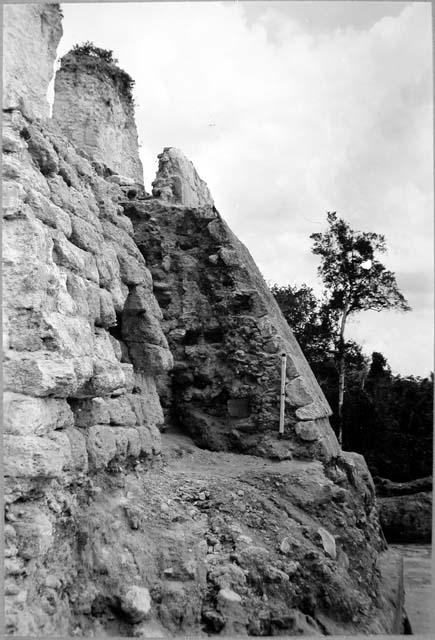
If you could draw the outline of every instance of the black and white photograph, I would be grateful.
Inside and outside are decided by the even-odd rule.
[[[33,3],[18,1],[2,4],[2,196],[3,456],[4,638],[101,638],[370,637],[435,637],[435,600],[433,563],[434,233],[433,19],[431,2],[344,0],[231,0]]]

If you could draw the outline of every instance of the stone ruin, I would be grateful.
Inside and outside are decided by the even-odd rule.
[[[87,545],[78,527],[78,514],[92,508],[98,478],[103,484],[121,470],[144,474],[161,460],[161,431],[170,424],[188,434],[203,449],[251,454],[281,461],[294,459],[320,461],[329,469],[339,458],[353,481],[358,501],[365,500],[374,544],[367,552],[374,564],[382,546],[370,478],[362,460],[343,455],[327,419],[331,411],[292,332],[249,253],[218,213],[206,184],[181,152],[169,146],[159,157],[159,167],[151,195],[145,193],[132,100],[121,91],[111,65],[69,52],[56,75],[53,117],[48,119],[47,90],[62,29],[59,4],[43,5],[10,5],[5,7],[3,122],[4,398],[4,441],[7,632],[23,635],[67,634],[78,605],[63,592],[81,584],[86,563],[79,551]],[[280,373],[280,353],[287,353],[284,437],[278,438]],[[120,598],[127,608],[144,594],[133,587]],[[64,583],[53,576],[53,567],[60,564],[65,574]]]

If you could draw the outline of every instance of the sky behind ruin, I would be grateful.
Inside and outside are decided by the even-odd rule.
[[[349,336],[359,341],[368,355],[375,349],[386,356],[394,372],[426,376],[433,367],[433,222],[431,6],[425,3],[377,2],[226,2],[63,4],[64,30],[58,53],[63,56],[74,44],[90,40],[98,46],[112,49],[121,66],[135,79],[136,112],[146,187],[149,192],[157,168],[156,157],[166,145],[178,147],[191,159],[212,192],[218,210],[249,249],[269,283],[300,285],[304,282],[321,292],[316,273],[318,258],[311,254],[309,235],[325,228],[326,211],[335,210],[356,229],[384,233],[389,250],[384,262],[396,273],[398,282],[414,310],[408,314],[363,312],[349,326]]]

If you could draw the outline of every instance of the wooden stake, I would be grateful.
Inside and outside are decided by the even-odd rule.
[[[286,363],[287,357],[286,353],[281,353],[281,380],[280,403],[280,415],[279,430],[279,434],[284,434],[284,426],[285,404],[285,393],[286,371]]]

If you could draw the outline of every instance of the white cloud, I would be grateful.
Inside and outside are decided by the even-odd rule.
[[[251,251],[268,281],[315,284],[317,260],[310,252],[309,234],[321,230],[327,209],[336,210],[356,228],[384,233],[389,247],[388,266],[403,276],[404,295],[413,298],[411,274],[420,274],[431,287],[433,229],[431,20],[430,5],[418,3],[405,7],[399,16],[382,18],[369,28],[348,27],[310,34],[304,24],[266,7],[256,20],[248,21],[242,4],[205,2],[84,5],[65,5],[63,54],[78,41],[91,40],[114,51],[121,64],[136,80],[137,119],[147,186],[152,181],[156,166],[155,156],[166,146],[177,146],[186,152],[210,187],[218,209]],[[413,312],[405,315],[377,314],[375,324],[362,315],[359,330],[368,345],[375,335],[379,347],[401,372],[424,373],[432,367],[432,319],[424,309],[419,295]],[[414,348],[406,351],[402,331]],[[418,339],[412,332],[418,326]]]

